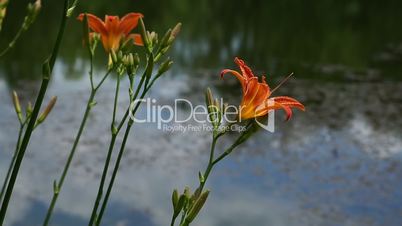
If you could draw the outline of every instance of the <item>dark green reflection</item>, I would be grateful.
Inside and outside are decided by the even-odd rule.
[[[258,0],[249,1],[231,0],[215,1],[211,0],[197,1],[182,0],[160,1],[156,0],[138,1],[80,1],[78,12],[87,11],[101,16],[105,13],[123,15],[128,12],[135,11],[142,12],[145,16],[145,21],[148,27],[161,33],[168,27],[173,26],[178,20],[183,22],[183,31],[173,53],[175,60],[182,68],[195,69],[233,67],[232,60],[234,56],[241,56],[257,69],[278,75],[283,75],[295,70],[297,76],[324,79],[335,79],[347,77],[351,74],[361,79],[399,79],[402,71],[402,46],[402,31],[399,27],[402,17],[401,11],[402,2],[397,0],[382,1],[366,0],[310,0],[304,1],[276,0],[272,1]],[[6,58],[1,59],[1,65],[8,82],[12,84],[17,78],[34,79],[40,75],[40,64],[48,53],[58,26],[60,2],[55,0],[44,0],[43,10],[36,23],[22,38],[15,49],[10,52]],[[85,73],[77,73],[77,68],[73,66],[77,60],[77,56],[84,56],[85,52],[81,49],[81,27],[79,22],[71,19],[62,51],[62,59],[68,68],[68,76]],[[11,1],[0,43],[3,47],[16,31],[25,13],[26,0]],[[98,60],[99,66],[104,63],[105,57]],[[101,50],[98,55],[104,55]]]

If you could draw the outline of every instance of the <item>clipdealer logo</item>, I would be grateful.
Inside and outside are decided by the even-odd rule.
[[[157,100],[153,98],[148,98],[144,99],[136,99],[130,106],[130,118],[136,123],[156,123],[157,129],[169,132],[191,132],[212,131],[213,127],[211,125],[210,115],[215,113],[208,113],[208,108],[204,105],[195,105],[190,101],[186,99],[175,99],[174,104],[172,105],[164,105],[158,104]],[[222,116],[220,129],[241,132],[245,130],[245,126],[240,125],[241,121],[241,111],[238,106],[232,105],[226,105],[224,111],[226,112]],[[263,129],[272,133],[275,131],[275,114],[274,109],[268,112],[268,117],[259,118],[255,118],[256,123]],[[146,114],[140,116],[131,114],[137,105],[138,104],[145,104],[145,108]],[[187,109],[189,110],[184,112],[181,109]],[[224,102],[221,98],[220,102]]]

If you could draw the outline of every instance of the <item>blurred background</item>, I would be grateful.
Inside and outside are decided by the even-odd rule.
[[[215,169],[207,185],[212,192],[205,208],[193,226],[271,226],[400,225],[402,217],[402,90],[402,0],[379,1],[369,0],[317,0],[297,1],[283,0],[221,1],[203,0],[199,1],[179,0],[161,1],[153,0],[87,1],[81,0],[77,12],[90,12],[102,18],[104,14],[124,16],[127,12],[142,12],[148,29],[156,31],[161,34],[181,20],[183,28],[170,54],[175,63],[169,74],[159,80],[149,95],[161,104],[174,105],[174,98],[186,98],[197,104],[203,104],[204,90],[208,87],[234,105],[240,100],[240,87],[234,78],[220,80],[219,73],[223,68],[238,68],[233,62],[235,55],[243,58],[258,75],[266,74],[269,85],[274,86],[292,71],[296,75],[275,94],[294,96],[306,105],[306,113],[296,112],[291,122],[283,123],[283,113],[278,114],[275,133],[261,131]],[[102,225],[131,226],[156,226],[169,225],[171,214],[170,191],[188,185],[194,188],[197,184],[197,173],[205,167],[208,159],[210,136],[208,132],[171,133],[157,129],[155,124],[135,124]],[[53,180],[59,177],[81,119],[90,89],[86,51],[82,47],[82,24],[72,18],[69,22],[46,100],[55,94],[59,98],[56,107],[45,123],[35,130],[14,191],[5,225],[16,226],[41,225],[51,198]],[[0,177],[2,181],[11,158],[18,132],[18,121],[9,95],[13,89],[18,91],[24,104],[35,99],[40,82],[41,65],[53,46],[59,23],[62,1],[43,0],[43,7],[38,19],[8,54],[0,60]],[[84,225],[88,222],[107,149],[112,108],[114,82],[112,76],[101,89],[97,97],[98,105],[94,108],[58,202],[52,225],[59,226]],[[24,16],[27,0],[10,2],[0,41],[1,49],[5,48],[21,24]],[[96,71],[99,77],[103,75],[107,58],[100,47],[96,57]],[[120,112],[127,106],[127,83],[121,92]],[[221,151],[233,139],[229,137],[218,146]],[[181,112],[186,114],[190,110],[182,107]]]

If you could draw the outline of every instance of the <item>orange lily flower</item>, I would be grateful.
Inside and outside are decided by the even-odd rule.
[[[229,69],[226,69],[221,72],[222,79],[226,73],[230,73],[234,75],[240,82],[242,87],[243,95],[242,100],[240,106],[240,112],[239,114],[241,119],[248,119],[257,117],[264,116],[271,110],[283,109],[286,114],[286,121],[290,119],[292,115],[292,111],[291,108],[297,108],[303,111],[306,109],[303,104],[293,98],[286,96],[271,97],[271,92],[270,88],[266,82],[264,75],[262,78],[262,82],[258,82],[258,77],[254,76],[252,70],[246,65],[244,61],[236,57],[234,62],[240,67],[241,73],[237,71]]]
[[[138,24],[138,20],[144,16],[140,13],[129,13],[121,19],[117,16],[112,16],[106,15],[104,21],[94,15],[90,14],[86,14],[88,19],[88,24],[91,30],[101,35],[102,44],[107,52],[110,52],[111,50],[116,51],[120,48],[120,42],[123,40],[132,39],[135,45],[139,45],[142,46],[143,44],[140,34],[129,34]],[[77,20],[83,21],[85,14],[81,13],[78,17]]]

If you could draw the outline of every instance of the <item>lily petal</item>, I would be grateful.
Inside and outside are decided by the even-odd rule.
[[[140,18],[142,18],[144,16],[140,13],[129,13],[122,18],[120,22],[119,27],[120,32],[126,35],[128,35],[138,24],[139,17]]]
[[[275,103],[279,103],[279,104],[291,107],[297,108],[303,111],[305,111],[305,109],[304,105],[300,103],[300,102],[293,98],[286,96],[280,96],[271,98]]]
[[[226,69],[222,70],[220,74],[221,78],[223,78],[225,74],[230,73],[232,74],[238,79],[242,86],[243,93],[245,93],[246,89],[246,80],[239,72],[229,69]]]
[[[142,46],[144,45],[143,42],[142,38],[140,34],[131,34],[127,37],[130,39],[132,39],[134,44],[138,46]]]
[[[88,25],[94,32],[99,33],[103,35],[107,34],[107,31],[104,22],[99,18],[92,14],[86,14],[87,15],[88,21]],[[78,20],[83,21],[85,15],[84,13],[81,13],[77,18]]]
[[[248,79],[254,77],[255,77],[251,69],[246,65],[244,61],[237,57],[235,59],[235,63],[239,66],[243,76]]]

